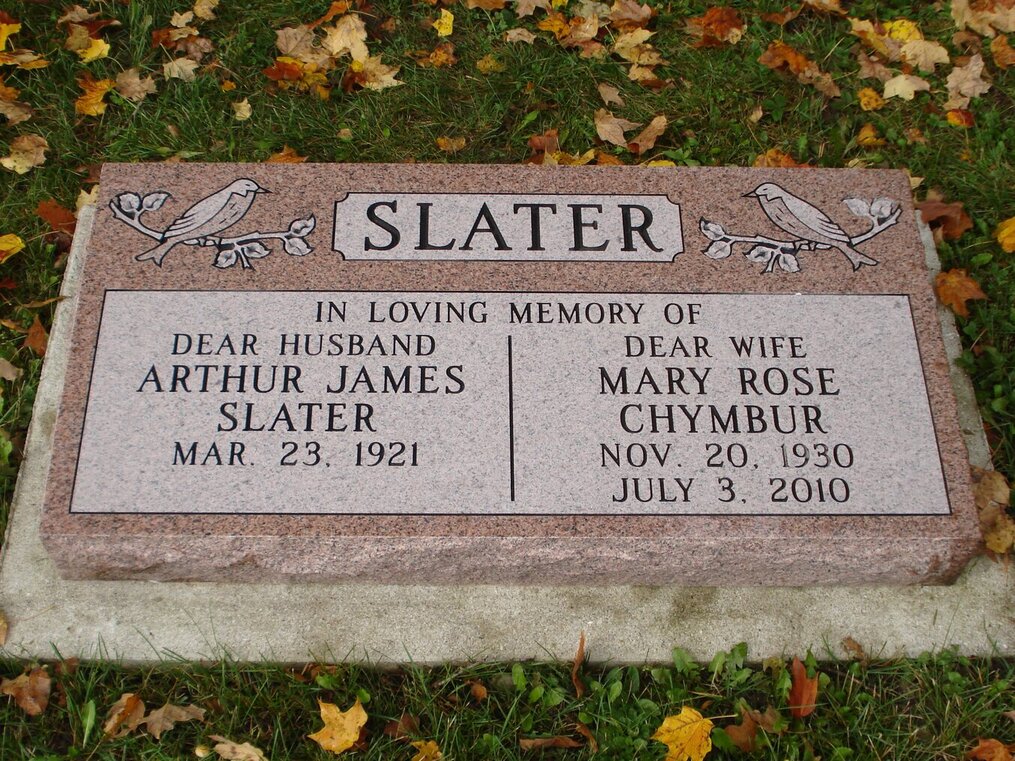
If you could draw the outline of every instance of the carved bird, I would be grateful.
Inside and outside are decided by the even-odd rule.
[[[259,186],[254,180],[244,178],[234,181],[224,188],[200,200],[169,225],[161,235],[161,242],[155,247],[136,256],[137,261],[152,261],[160,267],[163,259],[176,244],[198,244],[201,238],[217,234],[240,220],[249,210],[257,194],[271,192]]]
[[[773,223],[781,229],[801,241],[817,244],[817,248],[833,248],[838,250],[848,258],[855,272],[863,265],[876,265],[878,261],[852,248],[850,236],[838,225],[819,209],[774,183],[763,183],[744,197],[757,197],[764,212]]]

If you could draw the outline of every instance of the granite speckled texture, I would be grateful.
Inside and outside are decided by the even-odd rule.
[[[114,165],[104,167],[99,208],[87,248],[63,396],[54,429],[54,453],[47,481],[42,537],[61,573],[68,578],[263,581],[375,579],[387,581],[446,583],[488,582],[796,585],[860,583],[904,584],[946,582],[954,578],[978,548],[979,538],[968,477],[968,457],[959,430],[950,373],[904,173],[854,170],[795,170],[396,166]],[[107,289],[187,291],[535,291],[616,293],[903,294],[908,297],[951,514],[929,515],[503,515],[102,514],[70,511],[102,303]],[[500,193],[663,194],[681,206],[684,251],[671,262],[405,261],[346,260],[329,250],[335,201],[352,191],[384,193],[440,187],[441,192],[476,193],[495,186]],[[179,212],[242,176],[271,189],[270,204],[259,199],[248,217],[260,231],[285,230],[292,220],[314,212],[317,226],[307,238],[316,251],[301,257],[286,256],[274,240],[274,254],[256,260],[254,269],[211,267],[214,251],[181,245],[169,252],[160,268],[133,258],[147,247],[144,236],[112,218],[107,204],[117,193],[168,190],[174,198],[148,216],[167,226]],[[880,263],[853,271],[844,253],[828,249],[802,253],[799,272],[762,274],[762,267],[738,255],[716,260],[700,254],[710,243],[696,225],[702,217],[740,235],[781,235],[745,193],[767,182],[776,183],[824,210],[854,236],[865,228],[841,203],[847,197],[896,199],[902,206],[899,222],[856,248]],[[920,503],[922,493],[888,494],[886,501]]]

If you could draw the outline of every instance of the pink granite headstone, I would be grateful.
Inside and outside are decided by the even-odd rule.
[[[145,165],[104,166],[98,212],[89,235],[46,496],[42,536],[62,574],[69,577],[183,580],[352,580],[444,582],[759,584],[925,583],[951,580],[976,550],[978,533],[941,332],[905,174],[891,171],[338,165]]]

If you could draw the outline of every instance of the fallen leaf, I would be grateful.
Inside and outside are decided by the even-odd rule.
[[[766,732],[772,734],[782,734],[788,730],[788,726],[779,713],[773,706],[767,706],[764,713],[754,709],[747,709],[747,712],[758,726]]]
[[[107,57],[110,50],[110,45],[104,40],[100,38],[93,38],[86,47],[76,51],[83,63],[89,63]]]
[[[28,674],[23,674],[12,680],[5,678],[0,682],[0,693],[13,697],[19,708],[29,716],[40,716],[46,709],[48,704],[52,682],[51,678],[44,667],[33,668]]]
[[[34,114],[33,109],[26,103],[17,100],[20,94],[19,90],[4,84],[2,78],[0,78],[0,114],[3,114],[11,125],[17,124],[27,120]]]
[[[866,123],[861,128],[856,138],[857,144],[863,147],[877,147],[886,145],[887,141],[880,136],[875,126],[871,123]]]
[[[177,58],[170,62],[163,64],[163,73],[166,79],[178,78],[185,82],[193,82],[196,78],[196,70],[200,64],[189,58]]]
[[[75,214],[52,199],[46,199],[38,203],[34,213],[47,223],[52,231],[73,235],[76,224]]]
[[[795,656],[790,670],[792,681],[788,697],[790,714],[795,718],[803,718],[813,713],[816,707],[816,702],[818,691],[818,675],[807,677],[807,667]]]
[[[809,8],[816,11],[836,15],[846,15],[846,11],[841,6],[840,0],[804,0],[804,5]]]
[[[441,9],[438,19],[431,24],[439,37],[445,37],[449,36],[453,33],[454,15],[449,11],[445,9]]]
[[[601,166],[606,165],[624,165],[624,161],[615,155],[600,151],[596,151],[595,158],[596,164]]]
[[[368,716],[357,698],[353,706],[345,712],[341,711],[334,704],[318,701],[322,720],[325,726],[317,732],[307,736],[326,750],[336,753],[341,753],[353,746],[359,738],[361,729],[366,723]]]
[[[939,273],[935,279],[935,287],[937,295],[940,301],[951,308],[954,313],[962,317],[969,317],[969,311],[966,302],[970,300],[988,298],[981,289],[977,281],[969,277],[965,269],[954,268],[946,272]]]
[[[372,90],[380,90],[404,84],[394,78],[401,68],[387,65],[381,61],[381,55],[368,57],[363,63],[354,61],[347,73],[346,77],[343,81],[343,87],[351,91],[353,84]]]
[[[977,508],[981,530],[986,548],[997,555],[1003,555],[1012,550],[1015,545],[1015,520],[1007,512],[1010,502],[1011,488],[1004,476],[997,471],[984,469],[973,466],[971,470],[972,475],[974,499]]]
[[[466,144],[466,139],[463,137],[452,138],[444,136],[436,138],[437,147],[442,151],[446,153],[455,153],[465,148]]]
[[[534,135],[529,138],[527,143],[531,150],[537,153],[554,153],[560,151],[558,133],[558,129],[549,129],[539,135]]]
[[[944,105],[944,109],[964,109],[968,107],[971,98],[980,96],[990,90],[991,84],[983,79],[984,63],[981,54],[976,54],[963,66],[955,66],[949,74],[946,83],[950,99]]]
[[[148,95],[156,92],[155,80],[149,76],[142,79],[137,68],[130,68],[120,73],[116,78],[116,89],[123,97],[133,102],[140,102]]]
[[[124,693],[109,710],[103,728],[103,732],[106,737],[120,738],[125,736],[136,728],[142,723],[145,712],[145,705],[135,693]]]
[[[46,160],[45,153],[49,148],[48,142],[43,136],[32,134],[24,134],[13,139],[10,144],[10,155],[0,158],[0,164],[5,168],[18,174],[25,174],[33,168],[44,164]]]
[[[729,724],[723,727],[723,729],[737,748],[746,753],[754,752],[758,725],[751,715],[749,711],[741,711],[741,724]]]
[[[411,761],[439,761],[444,757],[435,741],[431,740],[425,741],[414,741],[409,744],[417,749],[417,753],[412,757]]]
[[[967,27],[986,37],[994,37],[998,32],[1007,33],[1015,31],[1015,5],[1009,2],[993,0],[951,0],[951,13],[957,27],[961,30]]]
[[[886,100],[893,97],[898,97],[905,100],[913,100],[917,91],[930,91],[930,86],[929,82],[915,75],[910,75],[900,74],[887,81],[884,85],[883,96]]]
[[[273,154],[266,159],[266,163],[303,163],[307,161],[307,157],[299,155],[296,151],[287,145],[284,145],[282,151]]]
[[[811,85],[829,97],[836,97],[840,95],[840,90],[828,74],[820,71],[819,66],[788,45],[780,41],[773,41],[757,61],[770,69],[790,71],[801,83]]]
[[[83,115],[98,116],[104,113],[108,104],[105,100],[106,94],[116,86],[116,81],[112,79],[96,80],[89,72],[85,72],[77,81],[83,92],[75,101],[75,111]]]
[[[991,42],[990,49],[995,65],[1004,70],[1015,64],[1015,49],[1009,43],[1006,36],[999,35]]]
[[[861,50],[857,55],[857,59],[860,69],[858,73],[859,79],[877,79],[882,82],[886,82],[893,78],[894,74],[875,56],[871,56]]]
[[[517,0],[515,11],[516,16],[520,18],[533,14],[536,9],[548,10],[550,7],[550,0]]]
[[[412,736],[419,733],[419,723],[416,717],[404,711],[397,721],[388,722],[383,731],[385,735],[387,735],[395,739],[407,739]]]
[[[592,754],[598,753],[599,749],[598,743],[590,728],[585,724],[579,721],[575,723],[575,730],[585,738]]]
[[[665,744],[668,749],[666,761],[701,761],[712,748],[712,743],[710,735],[713,725],[712,721],[703,717],[699,712],[687,706],[683,706],[679,714],[667,716],[651,738]]]
[[[915,204],[916,208],[921,214],[924,223],[928,225],[944,240],[956,240],[973,227],[973,222],[965,211],[963,202],[945,202],[938,192],[931,190],[928,194],[926,200]]]
[[[467,0],[467,8],[472,9],[478,8],[489,11],[503,10],[506,6],[506,0]]]
[[[687,25],[689,33],[698,39],[692,47],[703,48],[719,47],[735,44],[742,38],[745,26],[744,20],[735,9],[727,7],[709,7],[702,16],[688,18]]]
[[[674,167],[677,165],[674,161],[667,159],[655,159],[644,163],[643,166],[650,167]]]
[[[885,106],[885,101],[873,88],[863,88],[858,91],[858,99],[861,109],[864,111],[878,110]]]
[[[0,376],[8,380],[15,380],[20,376],[21,370],[13,366],[6,360],[0,360]],[[0,647],[3,647],[6,643],[9,627],[6,617],[2,611],[0,611]],[[9,367],[14,369],[17,374],[13,377],[8,377],[10,373]]]
[[[177,28],[187,27],[194,18],[194,14],[192,10],[186,12],[174,12],[171,17],[170,21],[170,25]]]
[[[223,759],[227,761],[269,761],[260,749],[248,743],[238,744],[222,736],[212,734],[209,738],[215,741],[214,751]]]
[[[859,38],[879,56],[883,59],[892,62],[900,60],[903,41],[896,37],[891,36],[885,24],[857,18],[850,18],[851,33]]]
[[[862,645],[851,636],[847,636],[842,641],[842,645],[844,649],[851,657],[864,663],[868,662],[868,657]]]
[[[557,748],[574,749],[583,747],[581,743],[572,738],[561,736],[553,736],[555,737],[537,738],[519,738],[519,745],[522,750],[541,750],[551,748]]]
[[[0,235],[0,264],[5,262],[14,255],[23,250],[25,245],[23,240],[19,236],[9,233]]]
[[[600,108],[595,112],[594,122],[599,138],[606,142],[623,147],[627,147],[627,140],[624,136],[624,132],[640,127],[642,123],[637,123],[615,116],[605,108]]]
[[[576,692],[576,696],[579,700],[584,696],[586,688],[581,676],[581,670],[584,665],[585,657],[585,638],[584,631],[581,631],[578,646],[572,663],[571,676],[571,680]]]
[[[97,203],[100,186],[96,184],[88,191],[80,190],[75,204],[76,212],[80,212],[83,207],[87,205],[94,205]]]
[[[616,105],[622,107],[625,105],[623,98],[620,95],[619,89],[612,85],[605,83],[600,83],[597,87],[598,92],[606,105]]]
[[[996,239],[1003,250],[1009,253],[1015,252],[1015,217],[1010,217],[999,224],[996,229],[994,234]]]
[[[235,119],[238,121],[245,121],[251,117],[252,109],[247,98],[244,98],[243,100],[231,103]]]
[[[370,56],[366,45],[367,33],[365,24],[360,16],[353,14],[348,14],[339,18],[333,27],[324,30],[325,35],[321,43],[322,48],[335,58],[348,54],[355,61],[364,62]]]
[[[4,358],[0,357],[0,378],[7,381],[12,382],[18,380],[23,373],[22,369],[17,367]],[[6,638],[7,628],[7,621],[0,612],[0,647],[2,647]]]
[[[948,64],[950,59],[947,51],[939,42],[917,39],[905,43],[901,49],[901,57],[903,61],[915,66],[920,70],[926,72],[934,72],[936,64]]]
[[[952,109],[946,112],[946,121],[953,126],[965,128],[969,128],[975,125],[975,119],[971,111],[963,109]]]
[[[500,72],[506,70],[506,65],[495,58],[491,53],[479,59],[476,63],[476,67],[481,73],[486,74]]]
[[[216,17],[213,10],[219,5],[219,0],[196,0],[193,9],[194,15],[203,20],[214,20]]]
[[[772,148],[762,154],[757,155],[751,165],[755,167],[788,168],[806,167],[810,165],[799,163],[791,156],[776,148]]]
[[[1013,757],[1011,753],[1011,749],[1015,749],[1015,745],[1007,746],[994,738],[989,739],[979,739],[977,746],[966,753],[965,758],[977,761],[1012,761]]]
[[[161,734],[174,728],[175,723],[194,720],[204,721],[205,709],[193,705],[185,706],[179,706],[167,703],[163,706],[150,712],[146,718],[141,723],[145,724],[147,732],[157,740],[161,739]]]
[[[470,688],[470,695],[478,704],[486,700],[488,696],[488,690],[482,682],[478,680],[471,680],[467,682]]]
[[[504,32],[504,40],[509,43],[519,42],[523,43],[532,44],[537,39],[537,35],[528,29],[522,28],[514,28]]]
[[[628,149],[640,156],[654,147],[656,141],[665,131],[668,123],[665,115],[660,115],[653,118],[647,126],[634,138],[627,145]]]
[[[758,124],[764,115],[764,108],[760,105],[756,105],[752,110],[748,117],[748,121],[753,124]]]
[[[645,27],[650,22],[656,11],[647,4],[640,4],[635,0],[615,0],[610,10],[608,17],[613,28],[623,31],[629,31],[633,29]]]
[[[797,18],[803,9],[803,5],[799,8],[786,7],[781,12],[768,12],[760,14],[761,20],[769,23],[773,23],[778,25],[783,26]]]

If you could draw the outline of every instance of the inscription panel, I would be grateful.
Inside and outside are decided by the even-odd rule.
[[[394,514],[417,515],[941,515],[950,511],[908,297],[904,295],[738,295],[652,293],[110,291],[105,296],[70,509],[72,513]]]

